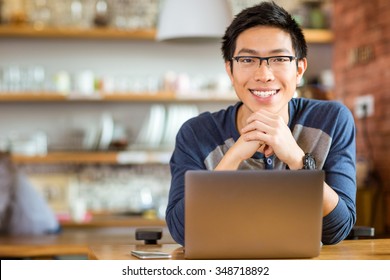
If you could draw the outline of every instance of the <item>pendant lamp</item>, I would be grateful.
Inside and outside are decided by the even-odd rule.
[[[230,23],[232,19],[232,10],[227,0],[165,0],[162,4],[159,16],[157,32],[157,41],[163,41],[176,40],[181,41],[192,40],[217,39],[221,39],[227,27]]]

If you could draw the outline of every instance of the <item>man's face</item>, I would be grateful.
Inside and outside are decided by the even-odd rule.
[[[282,116],[287,116],[288,112],[288,104],[295,92],[297,83],[299,83],[306,68],[306,61],[305,59],[298,62],[298,68],[295,59],[288,63],[281,69],[277,67],[274,68],[267,66],[267,62],[263,60],[260,66],[249,69],[242,69],[237,61],[233,60],[226,63],[226,70],[231,80],[239,99],[245,104],[242,108],[243,117],[248,116],[252,113],[262,108]],[[295,56],[290,35],[282,30],[274,27],[254,27],[245,31],[238,36],[234,56],[258,56],[262,57],[277,56]],[[230,66],[233,62],[233,73]]]

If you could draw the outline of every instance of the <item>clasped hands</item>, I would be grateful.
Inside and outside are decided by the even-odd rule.
[[[259,110],[259,111],[252,113],[246,122],[246,125],[240,130],[241,136],[232,148],[237,149],[238,150],[242,161],[251,157],[256,152],[262,152],[267,158],[275,154],[278,158],[280,160],[288,165],[290,169],[298,169],[302,168],[302,159],[304,155],[303,151],[296,142],[288,126],[281,116],[264,110]]]

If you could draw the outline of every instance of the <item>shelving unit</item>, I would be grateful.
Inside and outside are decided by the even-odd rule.
[[[307,43],[329,44],[333,42],[333,34],[330,30],[324,29],[304,29],[304,33]]]
[[[209,96],[197,98],[187,95],[188,97],[177,95],[173,92],[165,92],[161,91],[153,93],[133,93],[129,92],[123,93],[95,93],[88,95],[72,94],[74,93],[64,95],[57,92],[14,92],[10,93],[4,92],[0,93],[0,103],[44,103],[48,102],[65,103],[81,102],[90,103],[121,102],[138,103],[136,102],[153,103],[175,103],[212,102],[233,102],[237,101],[237,97],[229,97],[223,98],[212,94]],[[129,40],[140,40],[155,41],[156,33],[156,29],[127,30],[125,29],[107,28],[92,28],[88,29],[63,27],[65,28],[53,27],[35,28],[29,25],[0,25],[0,39],[10,38],[65,39],[73,39],[82,40],[86,39]],[[152,163],[167,163],[163,152],[150,152],[138,151],[137,155],[133,152],[114,152],[110,151],[94,152],[81,151],[79,152],[53,152],[43,156],[22,156],[16,155],[13,157],[15,162],[20,163],[38,164],[45,163],[49,164],[54,163],[76,163],[78,164],[89,163],[124,164],[139,163],[146,163],[148,159]],[[333,40],[333,33],[329,30],[305,29],[304,33],[308,42],[318,44],[330,44]]]
[[[226,98],[213,98],[215,97],[205,98],[178,97],[172,92],[160,92],[152,94],[148,93],[126,93],[94,94],[93,96],[77,95],[65,95],[54,92],[36,93],[31,93],[22,92],[18,93],[4,93],[0,94],[0,103],[45,103],[49,102],[60,103],[67,103],[71,104],[76,102],[93,103],[120,102],[125,102],[134,103],[138,102],[155,103],[179,103],[225,102],[232,103],[238,100],[236,97]],[[16,164],[109,164],[114,165],[137,164],[168,164],[172,151],[170,150],[154,150],[108,151],[73,151],[51,152],[45,155],[13,155],[12,158]]]
[[[120,39],[143,40],[155,40],[156,34],[156,30],[152,29],[128,30],[130,29],[100,28],[94,28],[88,29],[63,27],[65,28],[54,27],[35,28],[29,25],[11,26],[4,25],[0,27],[0,37],[29,38],[53,38],[96,39]]]
[[[61,225],[63,228],[72,229],[102,228],[115,227],[165,227],[167,223],[163,220],[155,218],[153,219],[146,219],[142,217],[134,217],[116,216],[111,214],[103,218],[98,216],[94,216],[94,217],[91,221],[83,222],[65,221],[61,221]]]
[[[118,152],[112,151],[88,152],[86,151],[52,152],[45,155],[36,155],[32,156],[24,155],[12,155],[12,160],[18,164],[93,164],[97,163],[102,164],[115,164],[119,165],[128,164],[167,164],[171,155],[171,151],[149,151],[144,150],[140,151],[122,151]]]
[[[147,40],[154,41],[156,37],[156,30],[152,29],[132,30],[109,28],[93,28],[89,29],[71,28],[46,27],[38,29],[28,25],[23,25],[21,26],[0,26],[0,37],[29,38],[50,38],[57,39],[55,38],[82,39],[120,39],[143,40]],[[330,30],[320,29],[304,29],[305,36],[308,43],[332,43],[333,39],[333,35]]]
[[[66,95],[55,92],[31,93],[33,92],[18,92],[6,93],[4,92],[0,94],[0,103],[13,102],[166,102],[170,103],[205,102],[228,102],[238,100],[234,97],[214,97],[213,96],[205,98],[203,97],[199,98],[188,96],[189,97],[177,96],[174,92],[136,93],[96,93],[89,95],[70,94]]]

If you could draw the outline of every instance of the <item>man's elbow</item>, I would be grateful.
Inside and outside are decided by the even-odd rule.
[[[166,218],[166,222],[170,233],[175,242],[176,242],[181,245],[184,246],[184,227],[177,221],[172,217],[172,213],[167,213]]]
[[[331,232],[323,232],[322,239],[323,244],[326,245],[334,245],[346,239],[351,231],[353,227],[354,223],[345,223],[343,227],[335,229]]]

